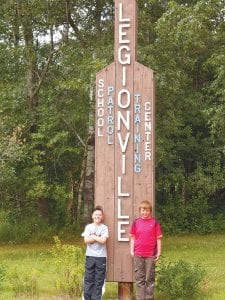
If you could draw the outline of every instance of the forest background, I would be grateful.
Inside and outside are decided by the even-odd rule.
[[[94,103],[95,73],[113,61],[114,29],[114,1],[110,0],[0,0],[0,11],[0,212],[0,241],[22,242],[28,240],[45,240],[56,234],[65,237],[80,231],[83,224],[89,221],[94,195]],[[223,0],[181,1],[149,0],[138,0],[138,61],[156,72],[156,213],[162,224],[164,232],[170,233],[191,232],[204,233],[225,231],[225,207],[224,203],[225,191],[225,6]]]

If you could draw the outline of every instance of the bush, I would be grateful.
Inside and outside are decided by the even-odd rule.
[[[27,220],[17,224],[13,224],[9,223],[0,224],[0,241],[3,242],[8,242],[14,244],[21,243],[29,241],[35,241],[33,242],[39,241],[50,240],[54,231],[54,228],[52,228],[42,221],[42,225],[40,221],[36,222],[32,220]]]
[[[17,268],[14,268],[13,270],[9,272],[8,277],[10,284],[14,293],[15,297],[23,295],[30,296],[33,298],[38,292],[38,288],[37,271],[34,269],[31,270],[21,274],[21,271],[17,270]]]
[[[157,289],[165,295],[166,299],[195,299],[192,297],[200,292],[201,284],[203,280],[205,273],[199,265],[192,265],[182,260],[180,260],[173,264],[169,262],[166,264],[162,262],[159,267],[157,279],[156,284],[157,282]]]
[[[223,213],[219,213],[216,217],[215,215],[214,226],[215,232],[224,232],[225,230],[225,212],[221,212]]]
[[[82,292],[82,287],[84,267],[84,254],[81,248],[71,245],[62,245],[62,244],[58,237],[54,237],[55,244],[50,251],[55,260],[54,261],[59,277],[55,280],[55,285],[59,293],[63,295],[68,295],[76,299],[81,296]]]
[[[45,220],[40,217],[36,216],[20,216],[20,218],[17,216],[14,220],[12,217],[12,213],[7,212],[0,209],[0,243],[9,243],[14,244],[23,243],[28,241],[35,242],[52,241],[52,236],[57,235],[63,238],[64,240],[74,238],[75,235],[80,237],[81,229],[80,225],[77,223],[73,225],[69,224],[59,229],[56,225],[51,225]]]
[[[5,281],[7,270],[7,266],[5,264],[1,263],[0,264],[0,288],[1,288],[4,281]]]

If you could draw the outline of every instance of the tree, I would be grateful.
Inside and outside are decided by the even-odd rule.
[[[0,87],[0,157],[1,169],[0,186],[1,208],[7,212],[9,219],[13,222],[34,218],[34,224],[40,218],[58,228],[88,221],[94,198],[94,145],[93,141],[94,119],[94,80],[96,72],[113,61],[113,39],[114,1],[108,0],[21,1],[13,0],[0,3],[0,62],[1,66]],[[157,80],[156,145],[157,212],[168,230],[190,230],[209,231],[216,227],[219,221],[225,214],[223,206],[224,192],[224,89],[224,3],[219,0],[195,1],[166,1],[144,0],[139,2],[138,60],[155,71]]]
[[[209,91],[218,76],[209,66],[213,57],[218,57],[218,49],[224,48],[221,32],[224,22],[224,8],[221,1],[207,1],[207,6],[204,1],[198,1],[194,4],[189,5],[176,3],[171,1],[166,11],[157,22],[156,31],[157,36],[153,45],[149,45],[149,55],[146,59],[146,63],[156,71],[157,77],[157,164],[156,168],[157,174],[157,198],[162,218],[168,223],[169,229],[176,228],[176,230],[212,230],[212,221],[216,216],[216,211],[212,212],[210,208],[212,196],[215,202],[215,192],[219,189],[225,175],[222,166],[224,162],[224,156],[212,140],[212,132],[210,128],[209,112],[211,111],[212,102],[217,101],[218,96],[214,92],[210,95]],[[214,217],[209,217],[211,212]]]
[[[85,219],[89,218],[90,208],[93,204],[93,173],[94,168],[93,155],[93,116],[94,111],[91,94],[93,87],[93,75],[107,63],[103,55],[108,52],[107,48],[113,46],[107,32],[111,30],[112,24],[110,17],[112,13],[112,3],[89,1],[35,1],[31,2],[23,1],[11,1],[2,4],[0,31],[2,41],[1,46],[3,51],[0,59],[5,70],[1,78],[1,138],[5,148],[1,150],[1,157],[4,164],[4,171],[1,183],[1,198],[10,211],[15,211],[18,218],[31,215],[40,215],[52,224],[63,226],[68,222],[76,222],[85,215]],[[89,194],[88,204],[87,209],[83,207]],[[103,35],[103,40],[98,39],[99,34]],[[87,184],[89,176],[90,181],[91,185]],[[96,59],[92,59],[95,51]],[[14,152],[15,159],[11,158]]]

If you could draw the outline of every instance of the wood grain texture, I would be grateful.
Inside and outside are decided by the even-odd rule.
[[[95,203],[103,206],[105,213],[104,223],[108,225],[110,237],[107,243],[108,255],[108,265],[107,280],[126,284],[134,281],[133,266],[133,260],[130,255],[129,236],[130,227],[134,218],[138,217],[138,208],[141,201],[146,199],[152,202],[154,209],[155,197],[155,172],[154,168],[155,162],[155,101],[154,74],[152,70],[136,62],[137,11],[137,5],[135,0],[115,0],[115,62],[96,74],[96,101],[95,154]],[[131,59],[126,61],[127,56]]]

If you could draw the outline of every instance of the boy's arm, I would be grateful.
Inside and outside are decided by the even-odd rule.
[[[84,237],[84,242],[87,244],[92,244],[96,242],[100,243],[101,244],[105,244],[107,240],[107,237],[104,236],[100,237],[102,236],[98,236],[94,234],[91,235],[87,237]]]
[[[162,246],[161,237],[157,238],[157,253],[155,259],[156,261],[160,258]]]
[[[107,237],[105,236],[98,236],[93,234],[92,236],[91,234],[91,238],[95,241],[93,242],[97,242],[101,244],[105,244],[107,240]]]
[[[101,244],[105,244],[108,238],[108,229],[106,226],[102,231],[100,236],[95,234],[96,233],[91,233],[88,229],[82,234],[84,237],[84,242],[87,244],[91,244],[96,243],[96,242]]]
[[[130,235],[130,252],[131,256],[134,256],[134,245],[135,237],[132,235]]]
[[[85,245],[86,244],[91,244],[95,243],[95,241],[92,237],[92,235],[88,225],[85,227],[84,233],[83,231],[82,235],[84,238]]]
[[[85,244],[92,244],[96,242],[92,237],[93,236],[87,236],[89,237],[84,237],[84,240]]]

